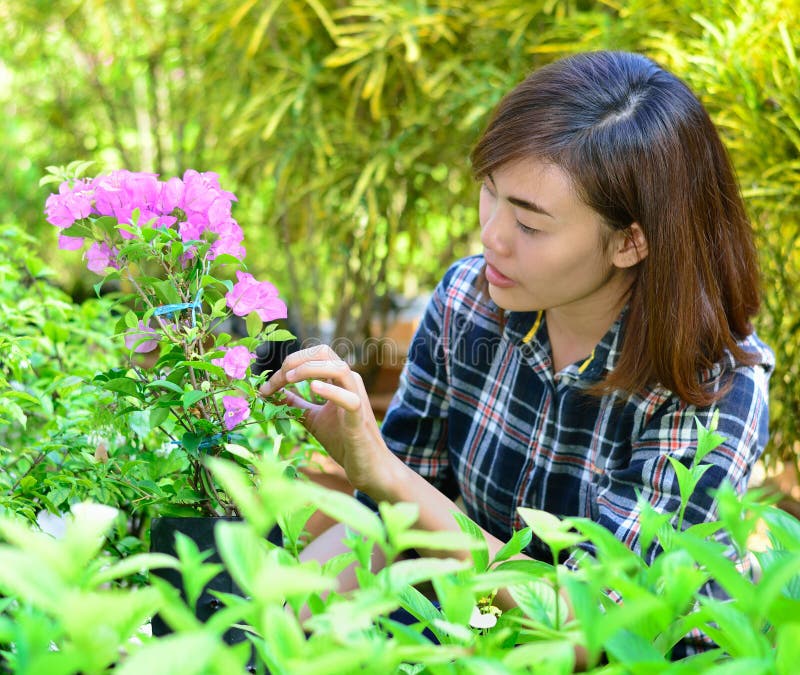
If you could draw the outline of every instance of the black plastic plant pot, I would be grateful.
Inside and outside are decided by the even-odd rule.
[[[194,541],[200,551],[213,551],[206,561],[212,563],[221,563],[221,559],[217,551],[214,532],[217,524],[222,521],[241,521],[239,517],[161,517],[152,519],[150,551],[176,556],[175,541],[176,533],[182,533]],[[223,569],[205,586],[198,599],[195,609],[195,614],[199,620],[205,622],[217,611],[223,607],[222,602],[211,593],[215,591],[244,596],[227,571]],[[159,568],[150,572],[165,580],[178,589],[185,601],[186,598],[181,575],[178,570]],[[245,630],[230,627],[223,636],[224,643],[231,645],[247,640]],[[172,632],[157,613],[151,620],[152,634],[158,637],[166,635]],[[275,545],[282,545],[282,533],[276,525],[267,537]],[[247,668],[247,672],[254,672],[255,649],[251,648],[251,655]]]
[[[176,556],[175,539],[177,532],[185,535],[193,541],[201,552],[211,550],[212,554],[206,560],[211,563],[222,563],[215,546],[214,528],[221,521],[236,521],[242,519],[233,517],[162,517],[152,519],[150,551]],[[223,569],[204,588],[197,602],[195,613],[199,620],[205,622],[218,610],[222,607],[222,602],[213,595],[212,591],[241,595],[241,591],[236,585],[227,571]],[[172,569],[159,568],[150,572],[167,581],[181,592],[181,596],[186,599],[180,571]],[[162,636],[173,632],[157,614],[151,621],[153,636]],[[222,638],[228,644],[236,644],[246,639],[245,631],[237,628],[230,628]]]

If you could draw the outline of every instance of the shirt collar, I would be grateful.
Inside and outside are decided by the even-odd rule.
[[[606,372],[613,370],[618,360],[622,345],[626,317],[628,308],[626,306],[586,360],[577,364],[577,373],[581,379],[597,380],[602,378]],[[551,352],[546,328],[544,311],[536,312],[506,312],[505,334],[517,346],[527,345],[536,350]]]

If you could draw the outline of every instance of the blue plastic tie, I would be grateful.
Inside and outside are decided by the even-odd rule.
[[[201,306],[201,302],[204,289],[200,288],[193,302],[189,303],[168,304],[157,307],[152,311],[155,316],[167,315],[171,318],[177,313],[186,309],[191,309],[192,326],[196,326],[196,312]]]

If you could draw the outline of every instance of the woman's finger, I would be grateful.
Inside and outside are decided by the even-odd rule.
[[[290,354],[284,361],[279,369],[274,372],[270,378],[260,389],[261,395],[268,396],[284,387],[292,381],[300,381],[287,379],[287,374],[307,362],[314,361],[336,363],[340,364],[339,368],[347,368],[346,364],[326,345],[319,345]]]
[[[350,412],[356,412],[360,410],[362,402],[360,397],[355,393],[343,388],[330,383],[318,380],[314,380],[309,384],[312,391],[326,400]]]
[[[300,395],[286,388],[283,393],[285,397],[286,404],[292,407],[301,409],[307,412],[320,407],[308,401]]]
[[[340,360],[311,360],[303,363],[285,373],[286,380],[290,383],[295,383],[306,380],[319,379],[334,381],[340,386],[351,390],[355,390],[355,380],[352,372],[347,364]]]

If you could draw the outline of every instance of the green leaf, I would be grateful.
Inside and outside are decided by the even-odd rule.
[[[60,572],[34,551],[0,545],[0,588],[4,594],[23,598],[29,606],[51,613],[58,611],[58,603],[66,590]]]
[[[137,437],[142,438],[148,435],[152,429],[149,410],[137,410],[130,413],[128,417],[128,424],[130,429]]]
[[[439,550],[464,551],[484,548],[486,544],[484,539],[477,540],[472,536],[462,532],[415,530],[408,530],[397,535],[393,543],[398,550],[408,550],[412,549],[423,550]]]
[[[696,481],[690,469],[685,466],[675,457],[669,455],[668,459],[672,465],[677,477],[681,498],[684,503],[688,501],[692,494],[696,485]]]
[[[790,673],[794,672],[800,662],[800,623],[794,622],[786,623],[777,627],[776,652],[775,666],[778,673]]]
[[[264,336],[264,341],[285,341],[295,339],[295,335],[289,331],[284,329],[277,329]]]
[[[385,542],[385,531],[382,523],[376,514],[353,497],[337,491],[328,490],[312,484],[296,486],[301,494],[306,496],[312,503],[316,503],[319,509],[336,520],[344,523],[375,542]]]
[[[530,527],[526,527],[514,532],[512,537],[496,554],[492,563],[493,565],[507,560],[521,553],[530,543],[532,539],[532,531]]]
[[[154,429],[160,426],[169,418],[170,412],[169,407],[158,407],[150,409],[149,422],[151,429]]]
[[[542,579],[535,579],[523,584],[509,587],[508,592],[525,614],[549,627],[556,627],[557,610],[562,623],[567,616],[568,610],[565,600],[558,595],[552,583]],[[557,597],[559,602],[558,611],[556,605]]]
[[[666,666],[667,662],[663,655],[647,640],[633,632],[622,629],[605,641],[605,649],[615,660],[632,668],[641,670],[646,667],[651,669],[658,665]]]
[[[176,633],[148,643],[146,648],[139,649],[126,657],[116,671],[118,675],[142,675],[142,673],[157,673],[189,675],[200,675],[215,671],[210,667],[216,651],[224,649],[224,645],[213,632],[196,630],[191,632]]]
[[[698,466],[705,456],[724,443],[725,438],[715,432],[718,424],[719,414],[719,409],[715,409],[713,413],[708,429],[702,425],[698,418],[695,416],[695,422],[698,434],[698,441],[693,464]]]
[[[545,563],[540,563],[541,569],[507,569],[503,567],[491,569],[483,573],[473,575],[467,582],[469,589],[476,594],[485,594],[500,588],[526,584],[537,578],[548,576],[552,577],[554,570],[553,566]]]
[[[208,458],[206,462],[214,477],[235,502],[241,514],[251,525],[258,532],[263,535],[275,524],[276,520],[275,516],[253,492],[251,480],[245,473],[243,469],[231,461],[214,458]],[[278,478],[274,482],[267,479],[267,484],[280,484],[283,478]]]
[[[96,586],[148,570],[159,568],[178,568],[178,561],[172,556],[159,553],[145,553],[127,557],[109,566],[106,560],[101,560],[102,567],[91,576],[91,585]]]
[[[464,627],[468,625],[476,600],[466,591],[464,583],[457,577],[446,575],[434,577],[432,581],[437,598],[441,605],[442,611],[446,621]],[[448,627],[447,631],[453,633],[452,629]]]
[[[207,583],[213,579],[220,572],[224,569],[221,564],[205,562],[215,552],[211,550],[200,551],[195,541],[183,533],[177,532],[175,536],[175,551],[180,562],[180,567],[187,604],[192,610],[196,609],[197,601]]]
[[[465,514],[459,511],[453,511],[452,514],[458,524],[461,531],[474,539],[478,542],[482,542],[482,546],[474,547],[471,552],[474,565],[477,572],[483,572],[488,568],[489,562],[489,550],[482,530],[476,523]]]
[[[557,553],[564,549],[575,545],[585,540],[584,536],[570,531],[570,524],[545,511],[523,507],[518,507],[517,511],[525,522],[539,538],[551,548],[555,558]]]
[[[415,585],[423,581],[427,581],[440,576],[469,569],[469,562],[450,558],[441,559],[435,558],[415,558],[395,562],[381,572],[381,576],[386,578],[390,589],[397,591],[406,585]]]
[[[179,395],[183,395],[184,392],[182,388],[173,382],[166,380],[154,380],[146,384],[146,388],[149,389],[159,388],[169,390]]]
[[[160,301],[164,304],[179,304],[183,302],[177,290],[172,282],[164,280],[153,283],[154,290],[155,290]]]
[[[233,579],[244,592],[258,602],[266,604],[284,601],[287,597],[296,595],[304,596],[310,593],[332,590],[336,585],[336,581],[321,574],[317,563],[285,565],[281,563],[276,555],[270,555],[264,539],[256,534],[246,522],[223,521],[216,525],[215,534],[218,551]]]
[[[198,453],[198,448],[200,443],[204,437],[202,434],[198,434],[193,432],[188,431],[181,437],[181,444],[191,457],[196,457]]]
[[[47,499],[54,508],[57,508],[67,500],[71,493],[71,488],[60,487],[50,491],[47,495]]]
[[[255,311],[248,314],[246,318],[246,322],[247,332],[249,337],[256,337],[261,331],[263,324],[261,317]]]
[[[41,187],[47,184],[54,183],[59,183],[63,182],[62,176],[52,175],[46,175],[39,179],[38,185]]]
[[[201,390],[190,390],[183,393],[182,402],[184,409],[188,409],[195,405],[199,401],[211,395],[211,392],[205,392]]]
[[[242,261],[230,254],[219,254],[214,260],[214,265],[223,265],[227,264],[234,265],[238,267],[242,267],[243,265]]]
[[[379,505],[379,512],[386,528],[387,535],[391,541],[413,526],[417,521],[419,514],[419,505],[405,502],[391,504],[385,501]]]
[[[122,377],[109,380],[104,382],[100,380],[99,384],[101,388],[114,392],[132,396],[143,400],[143,396],[140,391],[138,382],[128,377]]]
[[[69,227],[61,230],[60,235],[73,237],[86,238],[93,238],[93,233],[91,227],[84,222],[78,221]]]
[[[105,237],[114,237],[117,233],[117,229],[119,224],[116,218],[112,216],[100,216],[102,217],[92,219],[92,224],[96,239],[101,239]]]
[[[175,367],[189,367],[196,370],[201,370],[217,376],[221,378],[226,376],[223,367],[204,361],[181,361],[176,363]]]
[[[506,653],[503,659],[504,665],[522,672],[546,673],[548,675],[569,675],[575,671],[575,646],[569,639],[563,639],[559,641],[541,640],[517,646]]]
[[[139,317],[135,313],[130,311],[125,312],[125,325],[129,328],[139,328]]]

